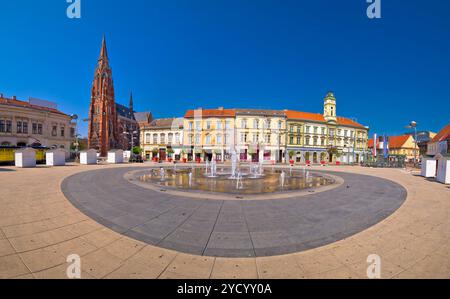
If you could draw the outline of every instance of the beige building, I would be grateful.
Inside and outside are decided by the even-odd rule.
[[[285,160],[286,142],[286,117],[284,111],[275,110],[253,109],[235,109],[236,113],[236,150],[241,161],[248,161],[257,162],[261,161],[268,162],[282,162]]]
[[[17,100],[16,97],[7,98],[0,94],[0,146],[17,146],[21,147],[30,146],[41,146],[51,148],[60,148],[64,149],[69,153],[72,141],[74,140],[76,132],[76,125],[73,121],[71,116],[59,111],[54,103],[30,98],[29,102]]]
[[[184,118],[165,118],[163,119],[159,119],[153,120],[150,124],[141,126],[140,129],[140,142],[143,158],[147,160],[170,161],[174,160],[178,161],[182,159],[183,133],[183,126]]]

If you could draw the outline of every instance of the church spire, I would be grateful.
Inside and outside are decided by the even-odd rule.
[[[100,54],[99,61],[103,61],[108,62],[108,56],[107,51],[106,40],[105,36],[103,36],[102,45]]]
[[[134,112],[133,107],[133,96],[131,91],[130,93],[129,108],[132,113]]]

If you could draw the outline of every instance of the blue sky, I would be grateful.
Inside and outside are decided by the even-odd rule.
[[[182,116],[188,108],[224,106],[228,107],[290,109],[322,113],[323,96],[332,89],[338,99],[338,115],[356,118],[360,122],[371,127],[371,133],[402,134],[408,121],[417,120],[420,129],[437,131],[450,121],[450,17],[450,0],[382,0],[382,19],[371,20],[366,17],[366,0],[134,0],[81,0],[82,19],[69,19],[66,15],[66,0],[1,0],[2,24],[0,28],[0,93],[26,100],[29,96],[57,102],[62,111],[87,117],[92,79],[100,49],[102,34],[106,35],[115,84],[116,102],[128,104],[129,91],[133,91],[136,111],[150,110],[157,117]],[[80,132],[85,136],[88,125],[81,123]]]

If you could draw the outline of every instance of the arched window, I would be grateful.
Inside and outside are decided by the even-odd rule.
[[[153,144],[158,144],[158,135],[157,134],[153,134]]]
[[[168,136],[168,144],[172,144],[173,142],[173,133],[169,133]]]
[[[151,141],[151,134],[149,133],[148,132],[145,136],[145,143],[150,143]]]
[[[163,133],[161,133],[160,136],[160,142],[161,144],[165,144],[166,142],[166,135]]]
[[[205,141],[207,145],[210,145],[211,143],[211,135],[207,134],[206,137]]]

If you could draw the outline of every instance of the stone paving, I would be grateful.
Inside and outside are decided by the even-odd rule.
[[[100,224],[78,210],[64,195],[61,189],[62,181],[72,175],[91,170],[129,167],[129,165],[117,166],[71,166],[52,168],[18,169],[11,167],[0,167],[0,278],[66,278],[67,256],[74,253],[81,256],[82,278],[323,278],[366,278],[368,254],[378,254],[382,259],[381,278],[450,278],[450,188],[399,169],[375,169],[355,167],[328,167],[329,171],[371,175],[390,180],[399,184],[407,190],[407,198],[401,207],[381,222],[342,240],[314,249],[276,256],[239,258],[211,257],[188,254],[147,244],[116,232]],[[108,176],[101,179],[108,180]]]
[[[187,253],[198,255],[222,257],[235,257],[272,256],[302,251],[325,245],[355,234],[381,221],[398,209],[406,197],[406,190],[396,183],[380,178],[356,174],[340,173],[345,183],[334,189],[319,193],[305,196],[280,199],[273,195],[274,199],[260,200],[237,200],[230,194],[231,200],[196,199],[189,197],[182,197],[143,188],[125,181],[124,174],[137,168],[122,168],[118,169],[106,169],[80,173],[65,179],[62,185],[62,190],[65,195],[74,205],[91,218],[117,232],[152,245]],[[136,173],[133,179],[137,180],[148,170]]]

